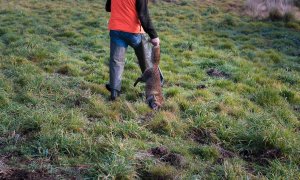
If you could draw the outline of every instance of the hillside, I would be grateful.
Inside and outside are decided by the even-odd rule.
[[[134,179],[298,179],[300,175],[300,21],[285,21],[255,20],[245,15],[242,0],[190,0],[150,3],[151,17],[161,40],[161,68],[165,77],[165,84],[163,88],[165,103],[160,112],[152,112],[144,101],[144,85],[133,87],[134,82],[141,74],[133,51],[130,47],[127,52],[121,99],[115,102],[109,101],[109,94],[104,85],[109,81],[109,37],[107,29],[109,14],[104,11],[105,0],[67,0],[63,1],[29,0],[0,0],[0,179]]]

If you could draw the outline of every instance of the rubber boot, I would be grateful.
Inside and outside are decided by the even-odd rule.
[[[117,90],[113,90],[111,91],[111,95],[110,99],[111,101],[115,101],[117,98],[118,96],[119,98],[119,92]]]
[[[134,48],[135,53],[138,60],[139,66],[142,72],[142,73],[148,68],[153,66],[152,62],[151,61],[151,51],[149,56],[149,51],[146,51],[150,48],[147,48],[148,44],[147,45],[147,41],[143,35],[142,34],[142,39],[140,44]]]

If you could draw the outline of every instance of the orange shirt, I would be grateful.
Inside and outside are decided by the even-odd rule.
[[[111,0],[111,15],[110,17],[108,29],[111,30],[117,30],[132,33],[144,33],[144,31],[138,18],[136,7],[136,0]]]

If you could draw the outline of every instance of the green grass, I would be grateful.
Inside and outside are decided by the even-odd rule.
[[[0,163],[13,172],[18,170],[36,177],[44,176],[57,178],[120,179],[147,178],[160,179],[266,179],[297,179],[300,175],[299,170],[300,158],[300,140],[299,136],[300,124],[300,37],[298,21],[256,21],[232,11],[227,12],[230,1],[200,2],[190,0],[174,3],[159,2],[155,5],[150,2],[150,11],[161,40],[161,68],[166,79],[163,89],[165,103],[161,111],[153,112],[148,108],[143,96],[144,86],[133,87],[134,82],[140,73],[133,50],[128,48],[121,97],[115,102],[109,101],[109,94],[104,85],[109,79],[109,37],[107,27],[108,14],[104,10],[105,1],[45,1],[27,0],[25,1],[0,1]],[[165,146],[170,152],[182,155],[186,161],[185,167],[177,167],[168,162],[149,154],[151,148]],[[223,77],[208,76],[207,71],[212,68],[227,74]]]

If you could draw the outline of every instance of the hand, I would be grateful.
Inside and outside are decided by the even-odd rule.
[[[153,46],[159,46],[160,45],[160,41],[158,37],[150,40],[152,41],[151,42]]]

